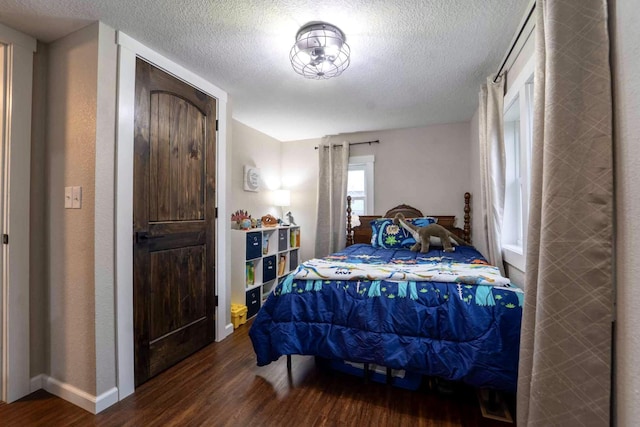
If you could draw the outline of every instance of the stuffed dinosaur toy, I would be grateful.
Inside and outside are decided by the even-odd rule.
[[[438,237],[442,243],[443,248],[445,252],[452,252],[455,250],[450,239],[454,240],[461,245],[469,245],[469,243],[465,241],[439,224],[433,223],[423,227],[418,227],[406,221],[405,216],[401,213],[397,213],[393,219],[394,224],[402,226],[406,230],[413,236],[416,242],[410,249],[412,251],[420,251],[421,253],[425,253],[429,251],[431,237]]]

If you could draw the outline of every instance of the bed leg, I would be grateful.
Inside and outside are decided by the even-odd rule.
[[[292,365],[291,359],[291,355],[289,353],[287,356],[286,354],[287,360],[287,370],[290,374]]]
[[[364,384],[368,384],[369,380],[369,378],[370,368],[369,363],[364,363]]]
[[[489,410],[495,412],[498,408],[498,398],[497,393],[494,389],[489,389],[488,392],[488,399],[487,406]]]
[[[392,371],[390,367],[387,367],[386,370],[386,383],[387,385],[391,385],[392,383]]]

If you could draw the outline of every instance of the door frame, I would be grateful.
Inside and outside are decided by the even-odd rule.
[[[33,55],[36,50],[36,40],[10,28],[0,24],[0,42],[6,46],[6,80],[7,84],[5,98],[0,100],[7,107],[4,112],[5,129],[0,129],[3,134],[1,139],[3,155],[0,170],[2,174],[0,192],[2,196],[1,206],[2,233],[9,235],[9,246],[1,243],[2,263],[0,306],[0,336],[2,343],[0,358],[0,401],[12,402],[30,393],[30,358],[29,261],[29,214],[30,197],[31,119]]]
[[[216,261],[215,290],[218,300],[215,319],[216,328],[215,335],[216,341],[220,341],[233,332],[233,326],[229,321],[229,286],[227,282],[227,275],[229,260],[227,255],[230,236],[227,218],[227,96],[225,92],[194,73],[149,48],[122,32],[118,31],[116,37],[118,48],[117,120],[116,129],[116,287],[117,383],[119,401],[134,393],[134,337],[133,314],[133,176],[135,95],[135,82],[136,58],[141,58],[168,73],[216,99],[218,104],[218,135],[216,149],[216,205],[218,209],[218,216],[216,220]]]

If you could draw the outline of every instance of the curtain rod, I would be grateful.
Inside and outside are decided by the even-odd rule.
[[[373,141],[355,142],[350,142],[349,145],[353,145],[368,144],[370,145],[376,143],[380,143],[380,140],[373,140]],[[319,146],[315,146],[314,149],[319,149]]]
[[[536,7],[536,3],[534,2],[526,18],[514,40],[508,52],[493,81],[495,83],[496,83],[510,56],[518,42],[524,30]]]

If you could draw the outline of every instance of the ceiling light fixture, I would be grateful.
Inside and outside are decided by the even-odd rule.
[[[306,78],[315,79],[326,79],[340,75],[350,65],[350,49],[346,42],[346,38],[343,32],[337,27],[326,22],[314,21],[303,25],[296,35],[296,41],[290,52],[290,61],[295,71]]]

